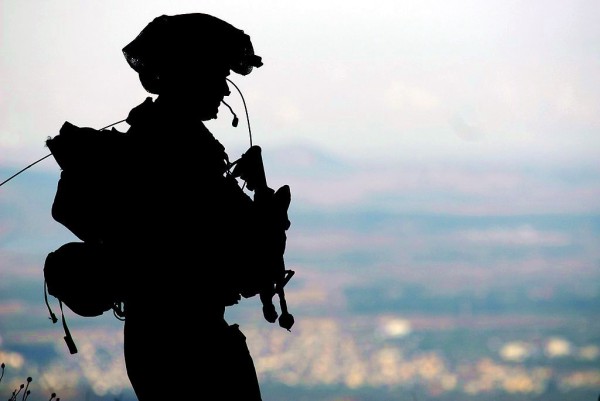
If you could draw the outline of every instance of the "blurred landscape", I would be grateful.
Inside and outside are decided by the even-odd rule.
[[[148,95],[120,51],[156,16],[201,11],[220,17],[247,33],[265,65],[247,77],[232,77],[246,101],[233,90],[228,102],[241,124],[233,129],[229,109],[207,124],[235,160],[252,140],[250,122],[263,154],[269,184],[275,188],[287,183],[293,192],[285,264],[296,273],[286,288],[289,308],[297,321],[290,332],[263,320],[258,299],[246,299],[227,311],[229,323],[239,323],[252,352],[266,401],[597,401],[600,393],[600,81],[598,72],[600,1],[414,1],[408,0],[275,2],[164,0],[44,1],[1,0],[0,11],[0,181],[46,154],[43,141],[65,122],[97,128],[122,119]],[[64,312],[80,353],[69,355],[60,322],[52,325],[44,299],[43,265],[47,254],[75,237],[51,218],[50,210],[60,172],[51,157],[0,187],[0,363],[6,364],[0,394],[6,398],[31,376],[31,401],[48,400],[53,391],[64,401],[135,401],[124,369],[122,323],[109,313],[95,319]],[[174,399],[196,398],[195,378],[187,367],[162,365],[163,354],[186,351],[177,344],[156,344],[156,384],[172,388]],[[181,370],[181,382],[168,384],[160,380],[165,369]],[[201,266],[184,279],[197,279],[199,291],[205,283]],[[168,330],[168,316],[157,316],[157,330]],[[56,299],[49,298],[53,313],[61,313]]]
[[[469,162],[379,164],[343,158],[309,146],[264,149],[265,166],[271,187],[289,184],[293,193],[285,264],[296,273],[286,288],[288,306],[296,321],[290,332],[263,320],[259,299],[245,299],[227,311],[229,323],[239,323],[253,355],[265,401],[518,400],[596,400],[600,392],[600,167],[580,164]],[[28,375],[33,377],[31,401],[43,400],[53,391],[63,400],[134,400],[124,367],[122,352],[122,323],[109,313],[97,318],[82,318],[65,309],[65,315],[80,353],[69,355],[60,323],[52,325],[44,300],[42,267],[47,253],[76,238],[51,218],[50,209],[59,174],[50,158],[0,188],[0,361],[7,365],[0,387],[0,394],[8,397]],[[194,378],[182,367],[161,366],[161,353],[184,352],[174,344],[156,344],[156,378],[158,385],[170,386],[180,400],[193,397]],[[160,383],[163,369],[181,369],[181,383]],[[3,180],[24,166],[0,167]],[[166,330],[167,317],[157,317],[157,330]],[[201,266],[189,275],[202,284]],[[50,296],[50,305],[58,315],[58,303]]]

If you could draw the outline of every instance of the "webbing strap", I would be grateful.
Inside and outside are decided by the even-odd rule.
[[[64,339],[71,354],[77,353],[78,351],[71,334],[68,328],[64,314],[63,305],[62,301],[59,298],[59,304],[61,311],[61,318],[63,327],[65,334]],[[52,321],[52,323],[56,323],[58,320],[56,316],[51,309],[48,301],[47,290],[47,283],[48,282],[44,281],[44,296],[46,305],[50,314],[50,318]]]
[[[66,320],[64,314],[62,301],[60,300],[59,299],[59,303],[61,311],[62,324],[66,335],[65,336],[64,338],[69,350],[71,354],[74,354],[78,352],[77,348],[71,335],[66,323]]]

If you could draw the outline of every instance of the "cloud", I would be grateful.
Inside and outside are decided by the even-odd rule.
[[[461,138],[465,140],[470,141],[478,140],[482,138],[484,134],[480,127],[476,124],[468,122],[460,115],[456,115],[455,118],[451,119],[450,124],[456,134]]]
[[[302,233],[293,235],[289,243],[295,252],[324,252],[328,253],[333,252],[345,252],[349,250],[363,250],[367,249],[376,252],[377,249],[388,249],[396,243],[393,237],[385,235],[375,235],[368,233],[354,233],[343,230],[338,231],[333,231],[313,233]]]
[[[547,246],[545,247],[566,246],[572,243],[572,239],[566,234],[558,232],[537,230],[530,225],[520,225],[520,226],[508,228],[500,227],[494,227],[487,229],[473,229],[461,231],[457,234],[460,239],[468,242],[480,244],[500,246]]]
[[[423,86],[408,82],[402,82],[395,79],[389,86],[385,94],[386,99],[390,108],[398,110],[408,115],[416,113],[431,113],[440,106],[441,101],[438,95]]]

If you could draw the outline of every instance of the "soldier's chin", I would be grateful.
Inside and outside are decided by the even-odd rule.
[[[201,120],[205,121],[209,120],[216,119],[218,114],[218,108],[214,110],[206,110],[202,112],[200,116]]]

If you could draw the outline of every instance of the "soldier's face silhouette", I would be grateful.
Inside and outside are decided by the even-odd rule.
[[[161,86],[161,91],[159,97],[184,110],[196,114],[204,121],[216,118],[221,101],[230,94],[230,90],[228,86],[226,78],[231,74],[228,66],[217,65],[197,66],[185,66],[175,69],[165,76]]]

